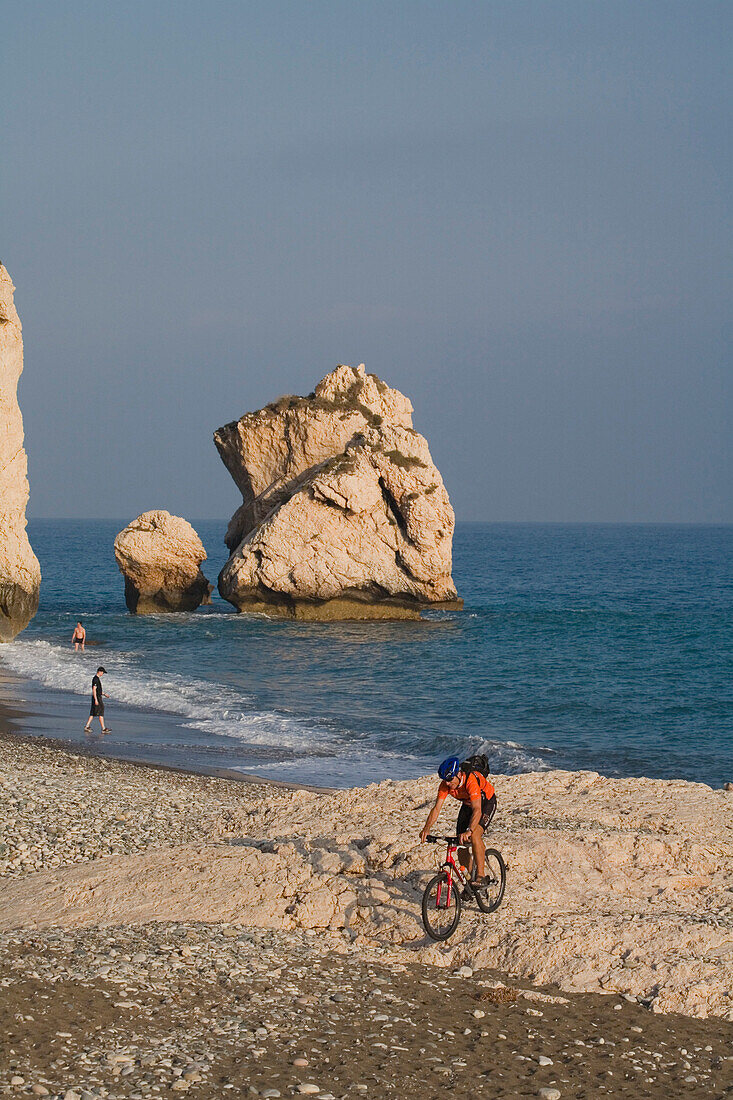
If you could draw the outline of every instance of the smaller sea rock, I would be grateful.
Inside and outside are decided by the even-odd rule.
[[[200,604],[210,602],[211,585],[201,571],[200,566],[207,556],[200,538],[188,522],[163,510],[142,513],[117,535],[114,544],[115,559],[125,579],[125,597],[128,609],[134,614],[145,614],[195,610]]]

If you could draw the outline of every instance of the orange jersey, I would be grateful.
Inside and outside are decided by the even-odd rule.
[[[438,801],[442,801],[449,795],[465,803],[469,803],[481,799],[482,794],[489,799],[495,794],[494,786],[487,778],[476,772],[470,772],[468,776],[455,790],[451,790],[445,781],[441,782],[438,793]]]

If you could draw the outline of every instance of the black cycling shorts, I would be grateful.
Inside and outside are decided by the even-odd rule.
[[[495,814],[497,806],[497,802],[495,794],[488,798],[482,794],[482,800],[480,824],[481,829],[485,830]],[[456,827],[456,832],[459,837],[462,833],[468,831],[473,813],[472,807],[470,803],[464,803],[459,812]]]

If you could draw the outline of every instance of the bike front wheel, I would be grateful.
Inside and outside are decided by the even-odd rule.
[[[500,851],[493,849],[486,849],[485,856],[485,872],[489,885],[485,887],[475,890],[475,895],[479,908],[485,913],[492,913],[499,907],[503,899],[506,885],[506,866]]]
[[[454,932],[460,919],[462,904],[460,894],[449,874],[443,871],[432,878],[426,886],[422,901],[422,917],[424,926],[428,936],[437,941],[447,940]]]

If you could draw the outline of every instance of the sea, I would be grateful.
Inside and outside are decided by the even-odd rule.
[[[32,520],[27,528],[43,574],[39,612],[24,632],[0,650],[3,698],[15,710],[14,729],[85,744],[96,753],[202,771],[226,770],[318,786],[342,787],[433,773],[443,756],[487,752],[494,772],[585,768],[612,776],[678,777],[718,786],[733,779],[733,526],[496,524],[458,523],[454,540],[454,579],[465,604],[463,611],[428,611],[421,621],[306,623],[239,614],[215,593],[212,604],[189,614],[133,616],[127,612],[112,542],[126,521]],[[100,663],[106,668],[108,736],[84,734],[92,676]],[[209,554],[203,569],[213,583],[226,558],[224,520],[193,522]],[[82,655],[69,642],[77,618],[83,621],[90,644]]]

